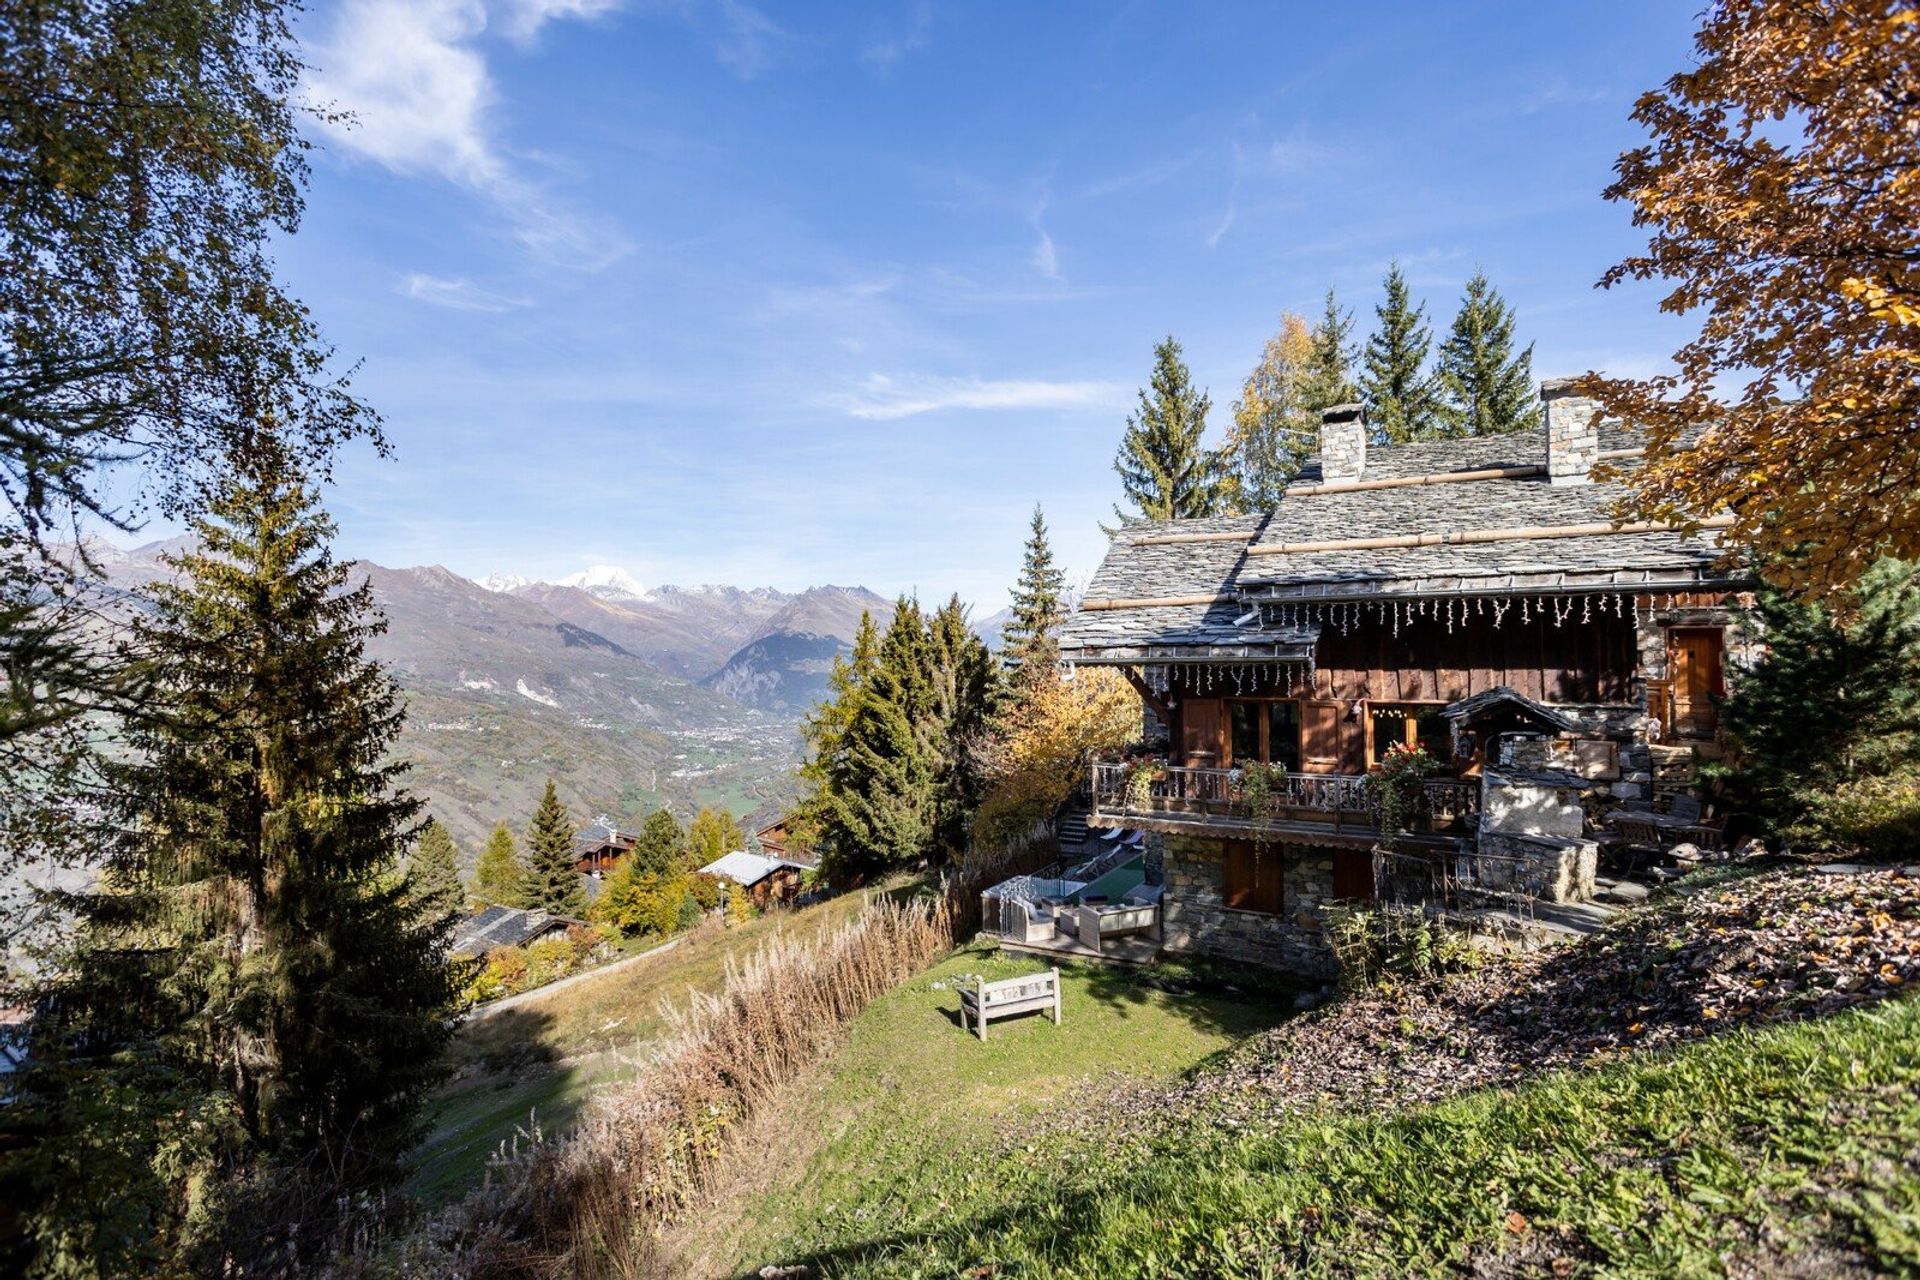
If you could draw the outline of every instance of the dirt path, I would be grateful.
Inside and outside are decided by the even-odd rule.
[[[679,945],[689,935],[683,934],[662,944],[623,959],[557,980],[534,989],[494,1001],[474,1009],[469,1020],[478,1021],[504,1010],[542,999],[576,985],[618,972],[670,950]]]

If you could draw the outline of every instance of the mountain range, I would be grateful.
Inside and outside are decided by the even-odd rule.
[[[800,718],[824,695],[833,657],[848,652],[864,611],[883,623],[892,603],[860,587],[823,586],[792,593],[767,588],[642,586],[622,570],[601,567],[553,584],[496,576],[481,583],[435,565],[396,569],[359,561],[388,626],[367,648],[392,673],[407,697],[409,716],[396,752],[412,764],[408,784],[452,831],[468,865],[496,821],[522,830],[550,776],[579,824],[603,815],[629,827],[663,802],[685,819],[701,804],[723,805],[737,816],[785,807],[796,795]],[[117,594],[171,574],[161,556],[182,546],[175,540],[130,549],[96,546],[92,551]]]

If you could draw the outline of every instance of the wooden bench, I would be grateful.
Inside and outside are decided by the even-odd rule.
[[[1061,993],[1058,968],[1049,971],[989,982],[977,978],[972,986],[960,988],[963,1029],[975,1030],[983,1043],[987,1037],[987,1023],[994,1019],[1032,1011],[1050,1010],[1054,1024],[1059,1025],[1061,1018]]]

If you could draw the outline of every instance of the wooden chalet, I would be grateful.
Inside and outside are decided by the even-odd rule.
[[[789,903],[800,892],[806,867],[784,858],[737,849],[698,870],[700,874],[726,881],[730,892],[737,889],[746,893],[755,906],[763,909],[771,905]]]
[[[604,814],[576,835],[573,851],[576,871],[583,875],[600,876],[609,871],[617,860],[631,852],[637,842],[636,834],[619,831]]]
[[[1543,426],[1521,433],[1385,447],[1372,444],[1358,405],[1326,411],[1320,448],[1273,512],[1207,520],[1127,523],[1060,637],[1066,663],[1119,667],[1141,695],[1144,750],[1094,767],[1092,827],[1146,831],[1148,877],[1161,883],[1165,947],[1317,971],[1328,964],[1319,908],[1330,902],[1374,898],[1394,876],[1391,852],[1423,846],[1449,878],[1462,875],[1559,902],[1591,891],[1599,814],[1618,804],[1646,805],[1669,762],[1714,749],[1717,704],[1748,572],[1723,558],[1712,519],[1698,533],[1612,520],[1622,484],[1592,479],[1596,465],[1637,466],[1639,440],[1561,382],[1542,385]],[[1395,744],[1420,744],[1443,765],[1423,786],[1415,834],[1383,851],[1369,774]],[[1247,787],[1248,763],[1262,763],[1255,813]]]

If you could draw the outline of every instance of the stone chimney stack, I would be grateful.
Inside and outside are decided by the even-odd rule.
[[[1546,464],[1549,482],[1555,486],[1589,483],[1591,470],[1599,461],[1599,430],[1600,408],[1597,401],[1575,394],[1579,378],[1558,378],[1542,381],[1540,391],[1546,426]]]
[[[1361,479],[1366,466],[1367,430],[1363,405],[1356,403],[1326,407],[1321,414],[1320,450],[1323,482],[1349,481]]]

